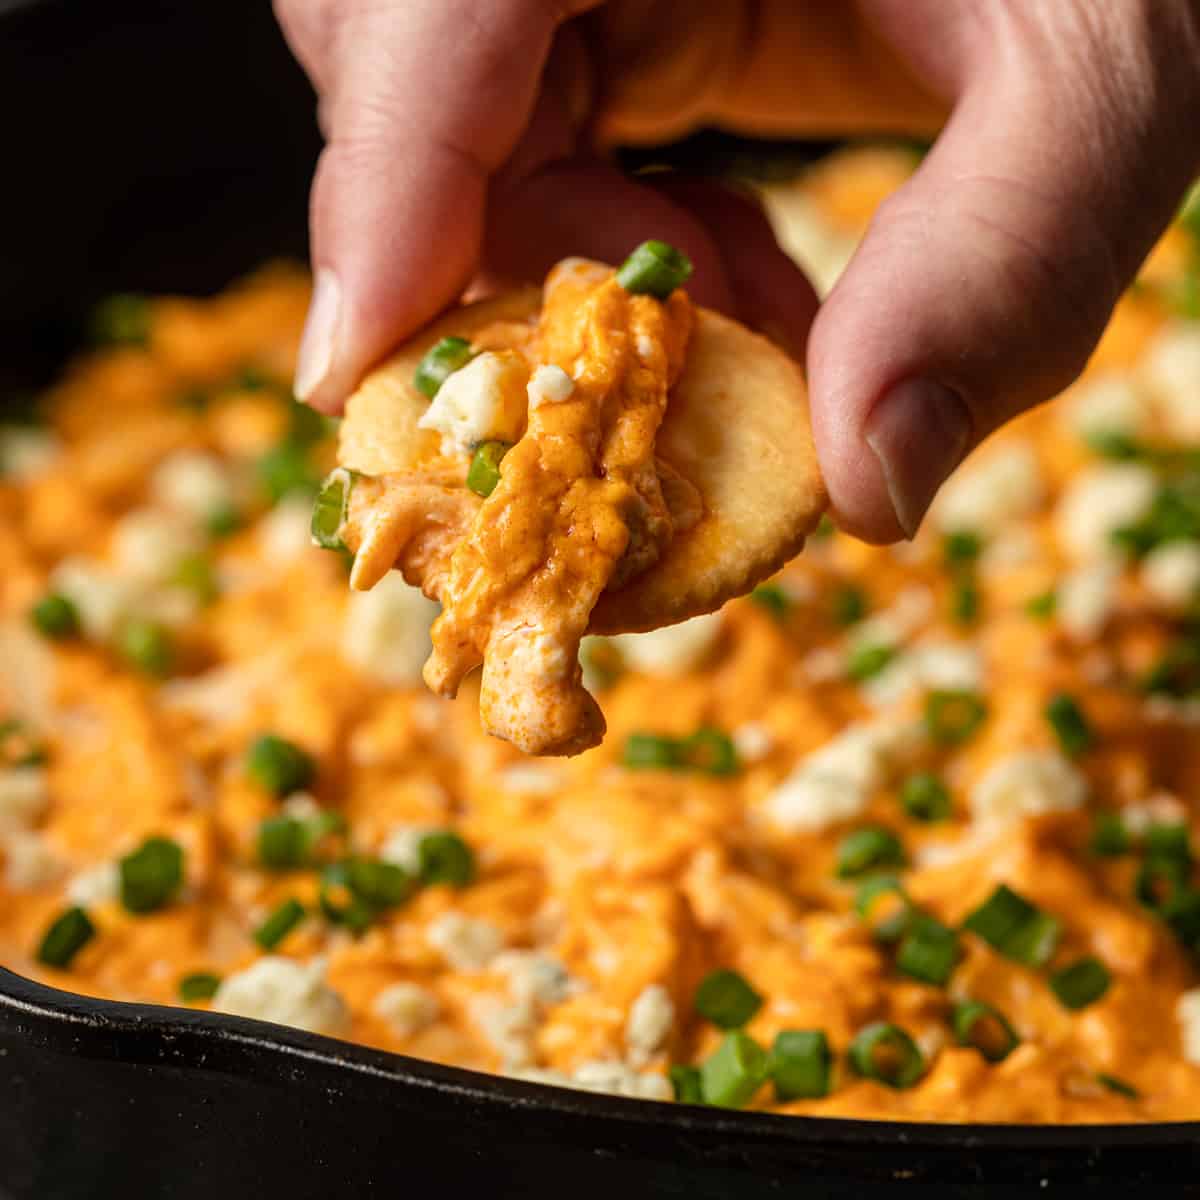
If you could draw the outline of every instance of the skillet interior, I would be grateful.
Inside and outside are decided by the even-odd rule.
[[[1200,1126],[1005,1127],[916,1125],[726,1113],[568,1092],[424,1063],[261,1023],[197,1012],[87,1000],[0,971],[0,1196],[7,1200],[71,1200],[75,1197],[198,1198],[372,1196],[416,1187],[437,1195],[604,1196],[758,1197],[791,1194],[869,1198],[911,1183],[922,1196],[1098,1195],[1144,1183],[1180,1196],[1200,1160]],[[79,312],[113,288],[210,291],[272,254],[304,252],[305,185],[318,147],[310,93],[283,46],[265,1],[210,0],[204,5],[165,6],[144,0],[74,6],[62,0],[0,1],[0,104],[8,114],[37,110],[37,119],[12,122],[6,158],[21,186],[0,189],[0,226],[9,231],[0,281],[0,401],[44,377],[69,349]]]

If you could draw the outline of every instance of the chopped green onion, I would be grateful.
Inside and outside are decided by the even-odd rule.
[[[448,376],[465,366],[477,353],[465,338],[450,336],[441,339],[428,350],[416,368],[413,380],[415,387],[427,397],[433,399]]]
[[[836,853],[836,874],[838,878],[853,878],[875,869],[890,866],[903,866],[906,860],[902,844],[892,831],[880,826],[870,826],[853,831],[845,836],[839,844]]]
[[[311,494],[317,491],[320,482],[309,460],[307,448],[288,441],[284,441],[260,457],[255,465],[257,478],[270,503],[275,504],[292,493]]]
[[[832,1069],[832,1054],[824,1030],[785,1030],[776,1035],[770,1055],[770,1075],[775,1087],[777,1099],[782,1102],[799,1099],[824,1097],[829,1093]]]
[[[206,972],[197,972],[185,976],[180,979],[178,985],[178,994],[181,1002],[188,1004],[211,1000],[218,990],[221,981],[219,976]]]
[[[1145,831],[1144,846],[1147,857],[1173,859],[1190,866],[1192,859],[1189,826],[1181,823],[1154,823]]]
[[[65,910],[51,923],[40,944],[37,954],[38,961],[46,965],[59,968],[67,968],[75,955],[96,935],[95,927],[83,907],[74,906]]]
[[[289,898],[274,909],[254,932],[254,939],[263,949],[270,950],[276,948],[284,939],[304,918],[306,911],[303,905],[294,898]]]
[[[726,733],[711,727],[704,727],[679,742],[677,752],[680,763],[690,769],[713,776],[725,776],[736,774],[740,766],[733,741]]]
[[[122,905],[130,912],[142,914],[158,910],[168,903],[177,893],[183,882],[183,850],[177,842],[163,837],[152,837],[145,840],[137,849],[119,860],[120,896]]]
[[[979,618],[980,602],[979,588],[970,580],[960,580],[955,584],[951,594],[950,616],[956,623],[966,625],[974,623]]]
[[[635,248],[616,273],[616,280],[625,290],[633,294],[649,294],[663,301],[690,277],[693,268],[691,262],[683,253],[666,243],[658,240],[648,240]]]
[[[909,776],[904,782],[900,792],[901,806],[910,818],[926,823],[934,823],[947,820],[952,814],[951,796],[945,784],[933,773],[923,772]]]
[[[935,690],[928,694],[925,702],[924,719],[927,730],[934,741],[943,745],[957,745],[968,739],[981,725],[987,714],[987,707],[983,700],[973,692],[957,690]]]
[[[1006,1058],[1019,1043],[1019,1038],[1006,1018],[992,1006],[979,1001],[968,1001],[954,1005],[952,1016],[952,1026],[956,1040],[960,1045],[974,1047],[988,1062],[999,1062]]]
[[[398,906],[411,896],[416,886],[416,880],[400,866],[380,860],[364,859],[350,859],[328,866],[322,874],[319,895],[321,908],[329,920],[344,925],[355,933],[361,933],[385,910]]]
[[[46,762],[48,755],[44,745],[23,722],[15,718],[0,721],[0,768],[40,766]]]
[[[786,617],[791,607],[791,601],[783,587],[777,584],[770,583],[760,585],[751,592],[749,599],[780,621]]]
[[[304,824],[301,820],[286,816],[277,816],[265,819],[259,826],[257,844],[258,858],[262,865],[275,870],[290,869],[300,866],[306,861],[308,841]]]
[[[718,969],[706,976],[697,987],[693,1001],[695,1010],[703,1017],[722,1029],[734,1029],[743,1026],[753,1018],[762,1006],[762,998],[738,972],[727,969]]]
[[[78,636],[80,629],[80,620],[78,610],[73,601],[61,593],[48,593],[35,603],[30,610],[30,620],[37,631],[43,636],[52,640],[62,640]]]
[[[469,845],[457,834],[451,831],[440,831],[423,835],[418,844],[419,879],[424,884],[446,883],[459,888],[469,885],[474,879],[476,874],[475,857]]]
[[[866,880],[859,888],[855,903],[855,912],[870,928],[873,936],[877,941],[888,943],[898,941],[908,929],[914,914],[914,907],[897,878],[885,876],[879,876]]]
[[[907,976],[935,986],[943,986],[949,979],[961,955],[956,932],[925,914],[917,914],[910,923],[910,927],[897,949],[895,964],[898,971]]]
[[[678,739],[667,736],[636,732],[629,735],[624,746],[622,762],[627,769],[690,770],[715,776],[727,776],[735,773],[741,768],[732,739],[724,732],[711,727],[704,727],[687,737]]]
[[[816,527],[809,536],[809,540],[818,541],[826,540],[832,537],[836,531],[836,527],[832,519],[828,513],[824,513],[819,520]]]
[[[895,657],[897,652],[894,646],[885,643],[857,645],[851,649],[846,664],[847,675],[854,680],[861,682],[879,675]]]
[[[1096,1078],[1099,1083],[1110,1091],[1130,1099],[1136,1100],[1141,1098],[1138,1090],[1130,1084],[1119,1078],[1106,1073],[1097,1073]]]
[[[847,626],[857,623],[865,616],[869,606],[865,592],[859,587],[852,585],[844,585],[835,590],[831,599],[833,621],[840,626]]]
[[[678,744],[675,739],[657,735],[636,732],[629,735],[625,743],[622,761],[624,766],[630,769],[675,769],[679,767],[678,754]]]
[[[255,783],[278,796],[283,796],[307,787],[315,777],[316,767],[312,757],[297,745],[279,736],[270,733],[261,735],[252,742],[247,752],[246,763],[247,774]]]
[[[500,464],[510,448],[511,444],[501,441],[486,441],[479,445],[474,454],[469,467],[466,481],[469,489],[476,494],[484,498],[490,497],[501,479]]]
[[[347,548],[340,534],[347,519],[350,495],[358,476],[356,472],[343,468],[337,468],[327,476],[321,485],[314,503],[310,527],[313,540],[318,546],[326,549],[343,550]]]
[[[188,554],[181,558],[176,565],[171,582],[192,595],[201,606],[211,604],[218,596],[219,590],[213,564],[210,558],[203,554]]]
[[[1032,597],[1026,602],[1025,609],[1026,614],[1035,619],[1044,620],[1051,618],[1055,614],[1057,607],[1057,594],[1052,590],[1038,594]]]
[[[1139,867],[1134,883],[1134,894],[1140,903],[1155,912],[1164,913],[1184,894],[1187,886],[1188,864],[1172,857],[1148,857]]]
[[[1099,811],[1094,814],[1089,846],[1091,853],[1099,857],[1116,857],[1128,853],[1131,843],[1130,835],[1119,813],[1114,811]]]
[[[271,377],[261,366],[251,363],[246,363],[237,371],[232,380],[232,385],[236,390],[253,391],[264,390],[272,385],[273,381]]]
[[[1077,1010],[1089,1005],[1103,996],[1111,985],[1111,976],[1105,965],[1095,957],[1088,956],[1080,959],[1053,973],[1049,979],[1050,987],[1062,1005],[1071,1010]]]
[[[894,1024],[879,1022],[868,1025],[857,1033],[849,1045],[848,1054],[850,1065],[861,1076],[895,1089],[906,1089],[918,1082],[925,1072],[926,1066],[920,1050],[909,1034]]]
[[[1076,756],[1090,749],[1094,743],[1094,736],[1088,719],[1074,698],[1066,692],[1060,692],[1051,697],[1044,710],[1045,717],[1051,725],[1058,739],[1059,744],[1064,753],[1071,756]]]
[[[1142,689],[1151,694],[1162,694],[1178,698],[1188,698],[1200,690],[1200,646],[1193,641],[1177,642],[1168,647],[1161,659],[1146,674],[1141,683]]]
[[[716,1051],[700,1067],[701,1093],[705,1104],[733,1108],[743,1108],[753,1097],[767,1077],[769,1066],[768,1055],[756,1041],[740,1029],[726,1034]]]
[[[210,538],[219,539],[228,537],[242,527],[244,523],[244,516],[233,503],[222,503],[210,510],[205,519],[205,529]]]
[[[379,911],[397,906],[412,896],[416,882],[411,874],[397,864],[378,859],[352,859],[346,864],[348,885],[355,894]]]
[[[1125,433],[1114,430],[1098,430],[1085,435],[1085,443],[1091,451],[1101,457],[1117,461],[1129,461],[1137,459],[1142,456],[1142,449],[1137,441]]]
[[[322,912],[329,921],[345,926],[354,934],[359,934],[366,930],[378,915],[376,910],[350,887],[350,872],[346,863],[337,863],[326,867],[321,876],[319,891],[319,902]]]
[[[1159,910],[1159,915],[1166,923],[1178,940],[1194,952],[1200,952],[1200,891],[1185,886],[1169,903]]]
[[[943,540],[943,560],[949,566],[958,567],[974,563],[978,558],[982,550],[983,542],[979,535],[970,531],[962,530],[946,534]]]
[[[169,630],[159,622],[143,618],[129,618],[121,627],[118,633],[117,645],[120,653],[127,662],[146,674],[159,677],[169,674],[175,661],[175,651]]]
[[[1050,959],[1057,944],[1061,927],[1056,919],[1046,914],[1006,885],[1000,884],[985,902],[969,914],[962,926],[979,936],[1004,956],[1029,966],[1042,966]]]
[[[145,297],[135,294],[123,293],[113,295],[100,302],[93,311],[90,323],[91,338],[97,345],[112,346],[145,346],[150,336],[151,320],[150,307]]]
[[[674,1064],[669,1068],[668,1076],[673,1087],[675,1102],[698,1105],[703,1103],[701,1076],[700,1069],[689,1064]]]
[[[293,446],[306,447],[316,444],[334,432],[337,426],[336,420],[320,413],[307,404],[289,396],[287,402],[289,413],[289,429],[285,440]]]

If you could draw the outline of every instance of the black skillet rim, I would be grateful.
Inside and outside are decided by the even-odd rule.
[[[192,1009],[97,999],[45,985],[0,966],[0,1015],[38,1047],[93,1059],[188,1067],[255,1080],[279,1082],[281,1061],[290,1060],[289,1082],[324,1087],[332,1077],[383,1093],[400,1086],[485,1105],[674,1131],[801,1147],[927,1151],[1019,1152],[1092,1158],[1097,1153],[1200,1148],[1200,1122],[1069,1125],[968,1124],[806,1117],[760,1112],[742,1112],[629,1099],[525,1081],[420,1060],[266,1022]]]

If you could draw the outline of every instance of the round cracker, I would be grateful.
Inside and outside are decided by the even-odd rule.
[[[593,612],[590,631],[607,634],[648,630],[719,608],[726,600],[749,590],[799,552],[827,503],[810,428],[806,388],[797,364],[770,341],[721,314],[698,308],[684,372],[673,390],[656,442],[656,454],[696,487],[704,502],[704,516],[696,525],[672,539],[659,563],[615,592],[605,593]],[[538,289],[523,289],[451,311],[394,354],[365,380],[349,401],[340,434],[340,464],[369,475],[420,469],[438,453],[438,435],[416,427],[429,402],[411,383],[418,363],[429,347],[446,335],[471,337],[495,321],[534,319],[541,305]]]

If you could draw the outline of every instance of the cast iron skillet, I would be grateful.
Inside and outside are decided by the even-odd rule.
[[[183,1010],[95,1001],[44,987],[0,969],[0,1200],[237,1200],[396,1197],[685,1197],[689,1200],[771,1197],[1026,1196],[1128,1193],[1140,1184],[1172,1197],[1191,1193],[1200,1163],[1200,1125],[1076,1128],[949,1126],[799,1119],[630,1101],[526,1084],[433,1065],[253,1021]],[[45,378],[73,344],[82,310],[113,289],[211,291],[272,254],[304,255],[305,188],[318,147],[310,92],[283,47],[265,0],[0,0],[0,115],[5,132],[0,210],[0,406]],[[711,153],[712,139],[691,144],[688,154]]]

